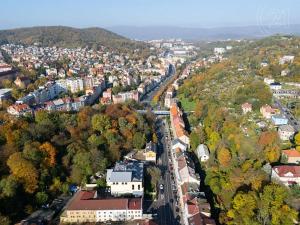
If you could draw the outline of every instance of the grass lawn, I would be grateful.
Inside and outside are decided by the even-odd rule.
[[[192,102],[188,101],[188,99],[181,96],[179,96],[179,99],[184,110],[185,111],[194,111],[196,103],[194,102]]]

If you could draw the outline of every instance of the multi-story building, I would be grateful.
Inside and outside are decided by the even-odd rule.
[[[143,186],[143,163],[137,162],[117,162],[114,167],[115,168],[109,169],[108,168],[107,173],[106,180],[107,186],[109,186],[111,190],[111,194],[115,196],[127,195],[130,194],[136,196],[143,196],[144,187]]]
[[[0,89],[0,103],[1,105],[3,100],[7,100],[11,97],[11,93],[12,89]]]
[[[121,103],[123,103],[129,100],[136,100],[134,101],[139,102],[139,92],[137,91],[132,91],[128,92],[123,92],[116,95],[113,95],[113,100],[114,104]]]
[[[26,104],[16,104],[12,105],[7,108],[7,112],[12,115],[17,116],[23,116],[29,114],[29,115],[32,114],[32,109]]]
[[[83,79],[79,78],[71,78],[67,79],[61,79],[56,81],[57,84],[61,89],[65,91],[69,90],[72,93],[74,93],[85,90],[84,89],[84,83]]]
[[[60,218],[60,222],[65,223],[74,223],[97,222],[120,221],[138,220],[142,219],[142,198],[98,198],[96,191],[78,191],[75,195],[70,201],[67,206]]]
[[[274,166],[272,169],[272,174],[271,176],[273,180],[276,180],[281,182],[285,185],[288,186],[294,184],[300,184],[300,166],[292,165],[282,165],[278,166]]]
[[[290,140],[290,138],[295,134],[295,130],[292,125],[286,124],[288,125],[283,125],[279,126],[278,130],[278,134],[281,140],[285,141]]]
[[[185,124],[182,117],[183,113],[176,103],[173,103],[170,108],[171,125],[172,129],[175,139],[177,138],[181,141],[188,146],[190,146],[190,140],[186,130],[185,129]]]

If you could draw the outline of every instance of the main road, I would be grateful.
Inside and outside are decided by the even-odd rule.
[[[151,102],[153,98],[160,89],[160,87],[162,87],[172,78],[176,71],[175,66],[172,64],[170,64],[168,71],[167,78],[165,80],[152,90],[146,94],[141,98],[141,102],[146,103]]]
[[[289,124],[293,126],[296,132],[300,131],[300,126],[299,122],[289,110],[285,107],[284,107],[280,101],[281,100],[279,100],[274,97],[273,99],[275,104],[275,106],[277,106],[281,112],[281,114],[282,114],[288,119],[289,123]]]
[[[159,154],[158,163],[159,167],[161,170],[162,176],[159,182],[158,191],[158,200],[156,204],[158,212],[158,220],[157,220],[160,225],[175,225],[179,224],[176,213],[176,199],[172,188],[174,181],[171,176],[170,164],[171,162],[171,157],[169,157],[170,145],[170,138],[168,133],[165,128],[164,122],[158,117],[157,135],[159,140],[158,147],[158,156]],[[160,185],[163,185],[163,191],[159,187]]]

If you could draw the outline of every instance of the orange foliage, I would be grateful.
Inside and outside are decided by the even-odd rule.
[[[41,151],[46,153],[47,155],[47,156],[44,161],[45,161],[46,165],[51,166],[49,167],[53,167],[56,163],[56,151],[55,147],[48,142],[46,142],[40,146],[40,149]]]

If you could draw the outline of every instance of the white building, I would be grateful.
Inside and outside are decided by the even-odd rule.
[[[65,210],[60,218],[60,222],[65,223],[78,223],[95,222],[118,221],[125,221],[138,220],[142,219],[142,198],[98,198],[96,191],[78,191],[75,195],[70,201],[67,205]]]
[[[209,158],[209,151],[207,146],[203,144],[201,144],[197,147],[196,151],[197,155],[201,162],[204,162],[208,160]]]
[[[300,184],[300,166],[288,165],[282,165],[278,166],[274,166],[272,169],[272,179],[275,180],[282,182],[284,185],[288,186],[294,184]]]
[[[286,55],[282,57],[279,59],[279,64],[282,65],[288,63],[293,63],[295,56],[290,55]]]
[[[179,149],[184,152],[185,151],[187,150],[187,145],[185,143],[178,139],[176,139],[172,141],[172,150],[175,151],[177,149]]]
[[[275,80],[271,78],[264,78],[264,83],[270,85],[270,84],[275,82]]]
[[[269,84],[271,90],[278,90],[282,89],[282,85],[280,83],[276,82]]]
[[[290,140],[290,138],[294,135],[295,131],[293,127],[294,126],[288,125],[283,125],[279,127],[278,130],[278,134],[281,140],[285,141]]]
[[[106,179],[107,187],[108,185],[111,189],[111,194],[115,196],[118,196],[131,194],[135,196],[143,196],[144,189],[143,184],[143,163],[137,162],[117,162],[114,167],[113,169],[108,169]]]
[[[74,93],[85,90],[84,89],[84,83],[83,79],[79,78],[73,78],[68,79],[61,79],[56,81],[56,84],[63,90],[68,90],[72,92],[70,93]]]
[[[5,100],[9,99],[11,97],[11,93],[12,89],[0,89],[0,104],[2,104],[2,101]]]
[[[226,49],[221,47],[217,48],[214,48],[214,53],[217,54],[224,54],[226,51]]]

